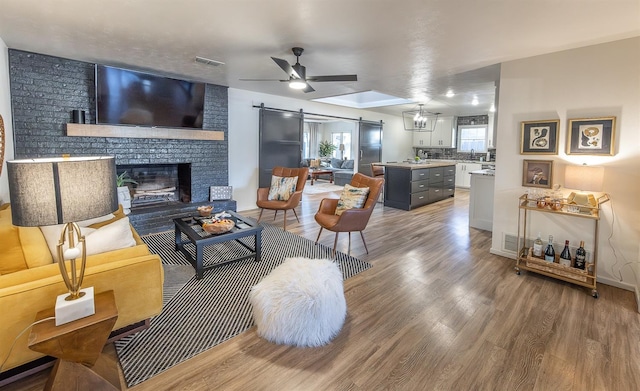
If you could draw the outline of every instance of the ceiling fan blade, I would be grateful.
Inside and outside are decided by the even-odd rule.
[[[315,91],[315,89],[311,87],[308,83],[306,83],[306,87],[302,90],[306,93],[313,92]]]
[[[311,76],[307,77],[307,81],[321,82],[348,81],[357,81],[357,75],[328,75],[324,76]]]
[[[287,82],[290,80],[272,79],[261,79],[245,78],[241,78],[240,81],[274,81],[283,82]]]
[[[299,79],[300,77],[298,74],[286,60],[281,59],[273,57],[271,57],[274,62],[290,77],[291,77]]]

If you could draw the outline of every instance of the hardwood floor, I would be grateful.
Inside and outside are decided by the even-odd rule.
[[[348,313],[344,328],[334,341],[325,347],[305,349],[274,345],[258,338],[254,328],[137,386],[131,390],[512,390],[640,390],[640,319],[632,292],[599,284],[600,299],[593,299],[587,289],[526,272],[519,276],[513,271],[514,261],[489,254],[491,233],[468,227],[468,191],[456,191],[456,197],[408,212],[377,205],[365,234],[369,250],[367,255],[358,234],[352,235],[352,255],[371,263],[374,267],[344,282]],[[290,212],[287,227],[292,232],[315,241],[318,229],[313,217],[324,195],[305,195],[298,213],[301,223]],[[41,390],[48,376],[46,371],[8,386],[6,390]],[[333,245],[334,234],[324,231],[320,241],[329,246]],[[266,212],[263,221],[282,226],[282,214],[273,222]],[[347,238],[344,233],[339,240],[339,250],[346,252]],[[258,209],[243,213],[257,219]],[[115,356],[114,348],[108,345],[104,352]]]

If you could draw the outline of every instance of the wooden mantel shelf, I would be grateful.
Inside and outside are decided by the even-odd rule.
[[[67,136],[96,137],[137,138],[177,139],[186,140],[210,140],[219,141],[224,140],[224,131],[198,130],[185,129],[177,128],[149,127],[85,124],[67,123]]]

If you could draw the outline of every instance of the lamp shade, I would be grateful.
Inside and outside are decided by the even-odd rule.
[[[114,157],[76,157],[72,158],[48,158],[15,160],[7,162],[7,168],[13,226],[35,226],[52,225],[80,221],[105,215],[116,210],[118,206],[116,184],[116,169]]]
[[[345,145],[344,144],[340,144],[339,146],[339,150],[342,151],[346,150],[345,149]]]
[[[568,165],[565,170],[565,188],[586,191],[602,192],[604,172],[604,168],[584,165]]]

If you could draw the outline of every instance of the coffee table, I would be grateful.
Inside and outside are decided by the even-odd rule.
[[[310,170],[309,172],[311,176],[311,183],[309,184],[313,185],[314,184],[314,180],[317,180],[319,175],[329,175],[329,179],[330,183],[333,183],[334,177],[333,172],[332,170],[314,169],[315,170]]]
[[[246,218],[232,211],[226,211],[232,216],[227,218],[237,223],[229,232],[219,234],[210,234],[203,230],[198,221],[199,217],[193,217],[177,218],[173,220],[175,225],[175,251],[181,251],[187,260],[192,264],[196,271],[196,278],[201,279],[205,270],[220,266],[228,263],[242,260],[254,257],[256,262],[260,260],[261,252],[261,234],[264,227],[254,220]],[[245,248],[249,250],[249,254],[234,258],[205,265],[203,257],[204,247],[218,244],[234,240]],[[254,235],[255,241],[255,246],[251,247],[239,239],[246,238]],[[195,253],[195,257],[183,246],[189,242],[195,245],[196,249]],[[184,234],[188,240],[183,241],[181,234]]]

